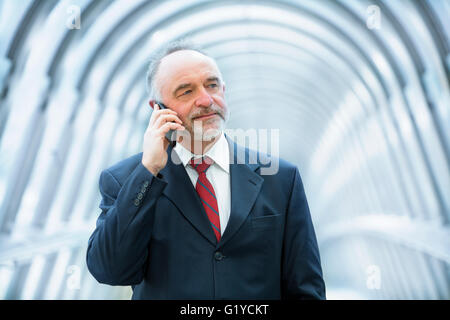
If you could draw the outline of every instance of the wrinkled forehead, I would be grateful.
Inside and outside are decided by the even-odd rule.
[[[172,81],[184,76],[195,73],[208,73],[211,75],[216,75],[220,80],[222,77],[220,71],[215,61],[211,58],[199,52],[192,50],[180,50],[182,51],[177,51],[166,56],[161,60],[156,77],[156,81],[159,87],[164,84],[165,81]]]

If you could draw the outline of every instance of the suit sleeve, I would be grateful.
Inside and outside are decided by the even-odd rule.
[[[101,213],[97,221],[95,230],[89,239],[86,259],[88,268],[92,275],[101,283],[112,285],[132,285],[140,283],[144,276],[148,254],[148,245],[152,232],[156,202],[167,183],[163,180],[161,176],[155,177],[140,163],[121,185],[111,173],[106,170],[101,173],[99,184],[102,199],[100,205]]]
[[[290,197],[286,219],[284,239],[282,269],[282,299],[325,299],[325,285],[323,279],[319,251],[312,221],[306,197],[300,175],[297,168],[295,171],[293,185]]]

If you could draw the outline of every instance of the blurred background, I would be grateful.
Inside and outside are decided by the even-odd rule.
[[[187,38],[203,46],[217,61],[227,84],[226,96],[231,112],[228,128],[279,129],[281,157],[296,164],[302,176],[318,238],[328,299],[450,299],[450,96],[450,0],[292,0],[274,1],[176,0],[170,1],[110,0],[0,0],[0,299],[130,299],[131,288],[99,285],[87,270],[85,260],[87,242],[100,212],[98,182],[100,171],[121,159],[141,151],[142,138],[151,112],[147,102],[145,76],[149,54],[167,41]]]

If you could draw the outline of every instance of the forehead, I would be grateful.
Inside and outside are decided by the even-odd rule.
[[[192,79],[193,80],[199,77],[215,75],[220,78],[220,72],[216,64],[213,59],[196,51],[190,50],[182,50],[170,54],[164,57],[161,61],[158,69],[156,82],[159,82],[160,87],[166,85],[166,81],[171,83],[180,81]]]

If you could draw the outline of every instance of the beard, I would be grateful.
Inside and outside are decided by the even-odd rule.
[[[229,117],[229,113],[226,108],[222,108],[214,104],[209,108],[202,110],[194,112],[189,116],[190,122],[190,126],[187,128],[190,133],[195,141],[210,141],[217,137],[225,128],[225,124]],[[196,120],[196,118],[213,113],[217,115],[212,118],[204,120]]]

